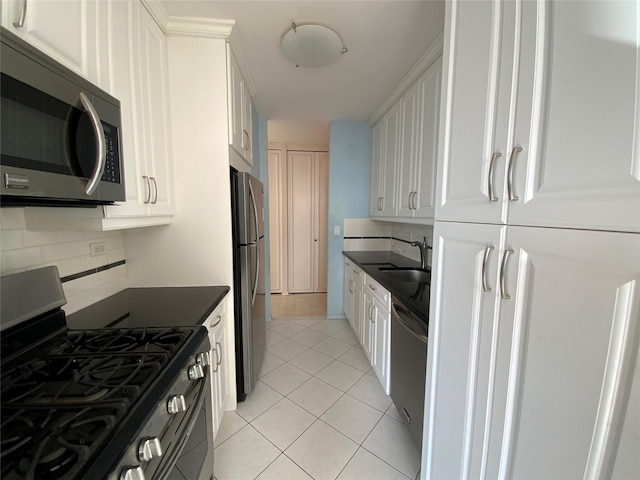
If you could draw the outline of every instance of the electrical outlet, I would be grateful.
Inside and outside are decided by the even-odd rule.
[[[94,243],[90,244],[90,255],[92,256],[96,256],[103,255],[107,253],[107,243],[105,242],[96,242],[98,243]]]
[[[338,225],[334,226],[334,234],[335,236],[339,236],[340,234],[340,227],[341,226]]]

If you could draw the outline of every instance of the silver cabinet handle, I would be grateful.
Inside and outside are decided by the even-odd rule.
[[[223,348],[221,343],[220,342],[216,342],[217,347],[219,347],[220,353],[219,353],[217,365],[219,366],[222,364]],[[218,351],[217,348],[216,351]]]
[[[348,289],[349,293],[353,294],[354,293],[352,289],[353,281],[354,280],[350,279],[348,285]]]
[[[210,327],[212,328],[216,327],[222,320],[222,315],[217,315],[216,320],[216,322]]]
[[[408,199],[408,207],[410,210],[413,209],[413,198],[414,192],[409,192]]]
[[[243,131],[243,143],[242,148],[246,151],[250,150],[249,149],[249,137],[248,132],[245,128]],[[244,139],[246,136],[246,143],[245,145]]]
[[[417,210],[417,191],[413,192],[413,209],[416,210]]]
[[[371,285],[371,284],[368,285],[369,287],[372,291],[376,291],[376,288]]]
[[[90,118],[96,141],[96,147],[97,149],[94,170],[87,184],[85,192],[89,196],[94,193],[104,172],[106,160],[106,144],[104,132],[101,121],[93,105],[85,93],[81,92],[79,96],[80,101],[85,110],[88,114]]]
[[[219,369],[220,361],[220,354],[217,347],[219,344],[217,341],[214,349],[212,350],[215,352],[216,358],[215,362],[213,363],[214,369],[213,368],[213,373],[217,373]]]
[[[521,147],[514,147],[511,153],[508,168],[508,176],[507,185],[509,200],[512,201],[518,201],[519,197],[514,193],[513,184],[513,173],[514,165],[517,154],[521,152],[524,149]]]
[[[150,181],[148,176],[142,176],[145,182],[146,188],[146,194],[144,202],[144,204],[148,204],[150,203],[151,195],[151,186]]]
[[[496,159],[502,155],[498,152],[494,152],[491,159],[489,166],[488,177],[488,191],[489,201],[492,202],[499,200],[494,194],[493,183],[493,175]]]
[[[27,9],[27,0],[22,0],[22,4],[19,16],[17,21],[12,23],[15,28],[22,28],[24,25],[26,17]]]
[[[377,317],[377,307],[373,305],[372,304],[372,308],[371,323],[375,323],[375,321]]]
[[[155,177],[150,177],[150,180],[153,186],[154,196],[153,194],[153,199],[151,202],[152,204],[156,204],[157,203],[158,193],[158,189],[156,179]]]
[[[492,290],[488,284],[487,275],[487,264],[490,253],[495,247],[491,245],[485,247],[482,268],[482,286],[483,292],[491,292]]]
[[[500,282],[501,298],[506,300],[512,297],[506,292],[505,272],[507,265],[509,255],[514,253],[513,249],[508,249],[504,251],[500,271]]]

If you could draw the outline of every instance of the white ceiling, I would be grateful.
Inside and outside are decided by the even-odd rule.
[[[259,114],[270,119],[294,119],[328,121],[336,119],[366,121],[443,30],[444,0],[365,0],[355,1],[341,0],[319,1],[245,1],[161,0],[169,15],[204,17],[235,20],[238,34],[256,91],[253,99]],[[349,51],[333,65],[319,69],[296,67],[286,59],[280,48],[281,40],[292,24],[318,23],[336,31]]]

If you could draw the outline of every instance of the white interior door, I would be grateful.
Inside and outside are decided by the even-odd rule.
[[[314,227],[314,257],[313,292],[327,292],[327,287],[328,253],[327,254],[328,242],[328,192],[329,170],[329,154],[325,152],[316,152],[314,155]]]

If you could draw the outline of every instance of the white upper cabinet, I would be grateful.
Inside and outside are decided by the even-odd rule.
[[[447,7],[444,56],[450,62],[445,70],[440,156],[443,165],[439,170],[437,219],[627,231],[640,231],[640,159],[637,130],[640,92],[638,28],[638,3],[601,1],[541,2],[451,2]]]
[[[227,69],[229,132],[229,143],[237,152],[249,165],[253,165],[252,150],[252,119],[251,98],[247,87],[231,47],[227,43]]]
[[[520,55],[512,97],[516,99],[511,114],[514,118],[513,137],[509,139],[508,152],[523,148],[514,158],[512,196],[509,206],[508,222],[515,224],[559,226],[640,232],[640,91],[640,43],[639,2],[599,1],[560,2],[523,2],[515,23],[521,31],[519,51]]]
[[[390,109],[374,128],[373,133],[372,166],[372,176],[370,198],[370,215],[375,217],[382,216],[395,216],[397,208],[396,177],[400,146],[400,129],[402,121],[402,106],[399,101]]]
[[[2,25],[12,32],[83,77],[97,84],[96,49],[96,2],[85,0],[49,1],[44,0],[10,0],[2,2]]]
[[[407,221],[418,223],[432,223],[434,215],[439,113],[441,73],[441,58],[439,54],[420,78],[414,82],[404,94],[374,126],[372,132],[372,175],[369,216],[391,220],[400,217]]]
[[[382,178],[384,165],[384,151],[385,123],[383,118],[372,128],[372,169],[370,191],[369,214],[370,217],[380,216],[382,208],[380,201],[380,195]]]
[[[479,1],[475,2],[452,2],[447,5],[445,20],[445,38],[443,57],[448,63],[444,68],[442,101],[440,159],[437,177],[438,205],[436,219],[447,219],[463,221],[474,221],[479,218],[494,223],[502,221],[503,197],[499,179],[503,179],[506,143],[510,72],[509,67],[512,56],[503,46],[501,39],[506,35],[504,13],[505,6],[502,2]]]
[[[122,204],[105,208],[105,228],[123,228],[170,223],[173,212],[173,175],[171,151],[167,53],[165,36],[146,9],[138,2],[111,2],[109,12],[108,26],[112,44],[110,87],[113,95],[120,99],[122,104],[123,140],[125,171],[126,201]]]
[[[398,217],[433,219],[435,207],[435,182],[437,158],[440,88],[442,66],[440,57],[418,80],[401,99],[402,106],[401,151],[398,166]]]

